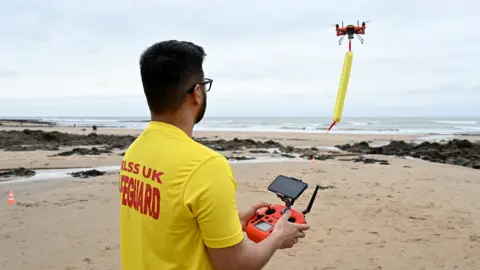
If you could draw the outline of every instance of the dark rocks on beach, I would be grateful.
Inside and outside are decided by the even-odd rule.
[[[311,160],[313,159],[318,160],[324,161],[325,160],[334,159],[341,156],[345,156],[345,154],[341,154],[334,152],[336,153],[329,152],[329,154],[318,154],[318,152],[313,150],[310,148],[311,149],[302,149],[299,151],[296,152],[300,152],[300,157],[303,158]]]
[[[237,156],[232,156],[228,157],[225,157],[229,160],[235,160],[239,161],[248,160],[252,160],[256,158],[252,157],[238,156]]]
[[[390,165],[388,161],[386,160],[382,160],[371,158],[367,158],[363,156],[359,156],[359,157],[352,160],[355,162],[363,162],[365,164],[372,164],[379,163],[381,165]]]
[[[4,171],[0,171],[0,177],[28,177],[33,176],[37,173],[35,171],[21,167],[19,168],[17,168]]]
[[[41,150],[58,151],[59,147],[78,146],[99,145],[106,146],[106,149],[98,148],[89,149],[85,148],[78,148],[57,154],[58,156],[81,155],[97,155],[105,153],[109,153],[114,149],[126,149],[136,138],[135,136],[125,135],[108,135],[92,133],[87,135],[83,134],[73,134],[54,131],[50,132],[26,129],[22,131],[0,131],[0,149],[7,151],[30,151]],[[310,159],[314,156],[318,155],[319,149],[314,147],[308,148],[298,148],[291,146],[285,146],[278,142],[272,140],[262,141],[257,141],[250,139],[243,139],[235,138],[231,140],[219,139],[193,138],[198,142],[217,151],[242,151],[247,150],[251,153],[265,154],[272,152],[267,149],[275,149],[274,153],[290,158],[300,157]]]
[[[217,139],[215,140],[206,140],[202,138],[196,138],[195,140],[200,143],[214,150],[219,151],[231,151],[250,148],[258,148],[262,149],[271,148],[285,148],[280,143],[270,140],[264,142],[260,141],[256,141],[251,139],[241,139],[235,138],[232,140]]]
[[[317,155],[313,157],[315,158],[313,159],[322,161],[326,160],[333,159],[337,156],[333,155]]]
[[[112,153],[112,152],[111,148],[103,148],[92,147],[91,149],[85,148],[75,148],[70,151],[61,152],[56,155],[57,156],[62,156],[81,155],[100,155],[106,153]]]
[[[282,157],[291,158],[295,158],[295,156],[290,154],[282,153],[281,155]]]
[[[301,148],[303,149],[298,148],[294,148],[292,152],[294,152],[300,155],[301,158],[311,159],[317,155],[319,151],[317,148],[313,147],[309,148]]]
[[[419,144],[412,143],[408,143],[404,141],[391,141],[388,145],[377,147],[370,147],[367,142],[361,142],[353,144],[337,145],[338,148],[345,151],[364,154],[392,155],[399,156],[409,156],[420,159],[433,162],[469,167],[476,169],[480,169],[480,142],[473,142],[466,140],[461,140],[455,139],[445,143],[429,142],[423,142]]]
[[[267,150],[264,150],[258,149],[260,150],[251,150],[248,152],[258,154],[262,154],[271,153]]]
[[[58,150],[58,146],[101,145],[108,145],[114,148],[126,148],[134,141],[136,137],[128,135],[107,135],[92,133],[87,135],[64,133],[55,131],[47,132],[40,130],[34,130],[26,129],[22,131],[13,130],[7,131],[0,131],[0,149],[7,151],[23,151],[46,150]]]
[[[82,171],[70,173],[73,177],[80,178],[86,178],[99,176],[104,175],[107,173],[103,171],[99,171],[95,169],[90,170]]]

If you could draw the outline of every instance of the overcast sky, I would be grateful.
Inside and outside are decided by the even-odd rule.
[[[354,57],[351,77],[343,116],[480,116],[480,36],[476,33],[478,29],[480,2],[473,0],[440,1],[426,0],[387,1],[383,0],[340,1],[298,0],[187,1],[129,0],[60,0],[38,1],[13,0],[0,2],[0,116],[147,116],[148,112],[141,85],[138,63],[139,57],[144,49],[155,42],[168,39],[188,40],[203,46],[207,53],[204,69],[207,76],[214,80],[208,103],[207,116],[328,116],[332,114],[347,42],[340,47],[332,24],[370,20],[363,45],[356,39],[353,45]]]

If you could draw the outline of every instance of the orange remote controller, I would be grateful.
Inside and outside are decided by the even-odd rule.
[[[246,232],[248,238],[256,243],[260,242],[269,236],[274,229],[276,223],[289,208],[291,211],[291,216],[288,221],[300,224],[306,224],[305,215],[310,212],[320,186],[317,185],[307,208],[301,212],[291,209],[291,207],[299,196],[305,191],[308,186],[308,184],[296,178],[280,175],[269,185],[268,190],[277,194],[277,196],[286,204],[284,205],[278,204],[272,205],[257,212],[257,215],[251,218],[247,223]]]

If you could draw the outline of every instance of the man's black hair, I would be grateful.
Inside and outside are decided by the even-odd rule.
[[[189,89],[197,83],[201,83],[204,78],[202,65],[206,55],[203,48],[191,42],[171,40],[156,43],[145,50],[141,56],[140,61],[141,78],[147,102],[151,112],[158,113],[162,113],[179,109],[183,103]]]

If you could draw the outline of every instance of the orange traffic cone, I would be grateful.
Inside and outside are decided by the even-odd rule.
[[[10,204],[14,204],[15,202],[14,196],[12,191],[10,191],[9,194],[8,199],[8,203]]]

